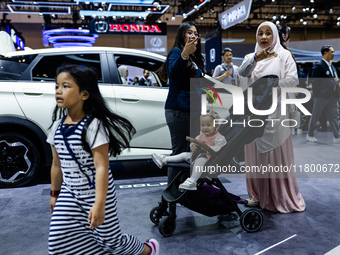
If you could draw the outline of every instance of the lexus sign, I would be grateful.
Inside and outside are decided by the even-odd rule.
[[[166,35],[167,33],[166,28],[166,23],[148,24],[150,23],[131,23],[127,22],[123,23],[114,22],[98,21],[91,21],[89,24],[89,28],[91,33],[106,34],[127,34],[150,35]]]

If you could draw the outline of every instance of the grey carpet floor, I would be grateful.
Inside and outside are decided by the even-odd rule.
[[[136,236],[143,241],[149,238],[156,238],[161,244],[161,255],[174,255],[179,253],[186,255],[197,255],[214,254],[218,255],[273,254],[291,254],[295,255],[314,254],[340,254],[339,232],[340,228],[340,187],[339,183],[340,168],[338,172],[332,175],[302,175],[299,179],[299,187],[307,206],[306,211],[301,213],[283,214],[262,211],[264,218],[264,223],[260,231],[253,233],[247,233],[240,226],[239,221],[220,221],[215,217],[208,217],[189,210],[181,206],[177,206],[176,232],[170,237],[162,237],[157,228],[149,219],[150,210],[157,205],[161,198],[161,193],[165,187],[166,177],[160,177],[120,180],[116,180],[119,216],[122,231]],[[48,237],[50,216],[49,207],[49,184],[40,184],[31,186],[13,189],[0,189],[0,255],[48,255],[47,241]],[[305,135],[295,135],[293,139],[296,164],[340,164],[340,145],[332,145],[332,136],[330,132],[316,134],[321,143],[317,144],[305,143]],[[247,193],[244,176],[226,178],[231,182],[224,182],[225,187],[232,193],[247,197]],[[244,205],[240,207],[241,211],[245,209]]]

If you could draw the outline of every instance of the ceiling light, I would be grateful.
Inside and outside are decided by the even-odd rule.
[[[202,16],[201,15],[200,20],[203,20],[205,18]]]
[[[335,23],[338,25],[336,26],[340,26],[340,22]]]
[[[292,9],[293,13],[296,9],[296,7],[293,6]]]
[[[329,11],[329,13],[333,13],[333,9],[331,8]]]
[[[302,19],[300,19],[301,24],[304,20]]]
[[[184,19],[187,18],[187,14],[185,13],[183,13],[183,17]]]
[[[273,16],[272,19],[275,20],[278,18],[275,16]]]
[[[314,19],[317,19],[318,17],[317,13],[316,15],[315,13],[313,16]]]
[[[303,25],[307,26],[305,25],[307,25],[307,21],[303,21]]]
[[[171,21],[176,21],[176,20],[175,16],[172,16]]]
[[[310,0],[310,3],[314,3],[314,0]]]

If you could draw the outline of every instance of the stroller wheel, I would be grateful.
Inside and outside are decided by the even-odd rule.
[[[176,228],[176,223],[175,221],[171,221],[169,216],[164,216],[166,217],[163,217],[158,226],[159,230],[159,231],[164,237],[168,237],[172,235],[174,232]]]
[[[261,213],[258,210],[254,209],[249,209],[245,211],[244,211],[240,217],[240,223],[242,228],[246,231],[251,233],[254,232],[258,231],[261,227],[263,223],[263,217]]]
[[[150,212],[150,220],[156,225],[158,225],[162,216],[166,215],[166,211],[162,213],[161,210],[161,206],[157,206],[153,208]]]

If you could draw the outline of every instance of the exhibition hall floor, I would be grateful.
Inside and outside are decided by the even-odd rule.
[[[200,255],[213,254],[217,255],[272,254],[286,255],[323,254],[331,255],[340,254],[339,232],[340,228],[340,168],[336,169],[336,164],[340,164],[340,144],[332,144],[332,134],[328,132],[317,132],[316,136],[319,140],[319,144],[307,143],[305,139],[306,133],[293,135],[295,159],[297,166],[327,166],[329,171],[334,171],[333,175],[315,174],[309,177],[303,175],[298,178],[300,191],[306,202],[306,211],[300,213],[282,214],[261,210],[264,220],[262,228],[257,233],[247,233],[241,227],[238,220],[226,221],[219,221],[217,217],[208,217],[189,210],[182,206],[177,206],[177,227],[172,237],[164,237],[158,232],[158,227],[151,222],[149,218],[150,210],[157,205],[161,197],[161,193],[166,186],[166,176],[134,179],[116,180],[119,217],[122,231],[134,235],[143,241],[149,238],[154,238],[159,241],[161,249],[160,255],[173,255],[177,254],[192,255]],[[49,208],[49,195],[50,185],[42,183],[15,189],[0,189],[0,254],[7,255],[48,255],[48,239],[50,215]],[[244,176],[231,177],[225,176],[222,181],[229,192],[248,198]],[[241,205],[240,210],[246,210],[245,206]]]

